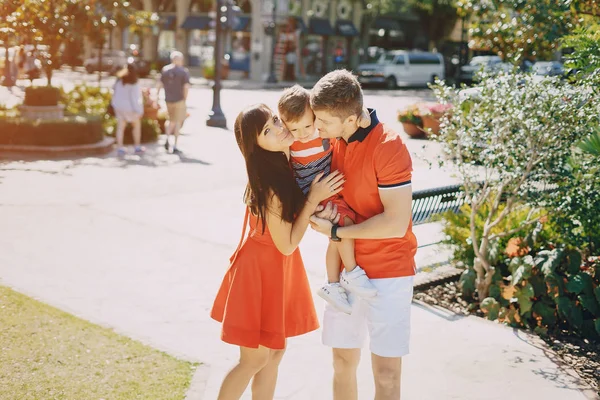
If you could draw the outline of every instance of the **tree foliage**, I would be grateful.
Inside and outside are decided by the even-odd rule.
[[[496,52],[507,61],[518,63],[527,58],[549,58],[558,48],[560,38],[574,31],[582,22],[582,14],[591,12],[597,8],[595,0],[538,0],[534,1],[524,0],[456,0],[461,13],[470,17],[470,28],[469,32],[472,39],[470,47],[481,48]]]
[[[435,88],[436,95],[442,102],[454,104],[452,116],[443,123],[439,139],[448,158],[454,161],[462,178],[467,198],[471,206],[471,241],[475,258],[474,268],[477,273],[477,290],[481,299],[487,297],[495,271],[493,259],[500,239],[515,232],[493,232],[495,228],[523,204],[537,205],[537,201],[544,198],[539,190],[545,184],[551,183],[562,185],[572,176],[569,161],[572,147],[590,134],[589,122],[597,115],[598,98],[593,92],[584,91],[553,78],[538,80],[535,76],[518,74],[502,74],[486,78],[475,88],[476,94],[469,96],[443,84]],[[476,217],[483,207],[489,207],[480,233],[475,227]],[[536,207],[531,207],[532,214],[523,221],[523,225],[535,223]],[[570,202],[562,211],[575,208]],[[580,188],[582,194],[586,188]]]
[[[456,0],[408,0],[404,3],[413,10],[420,18],[425,31],[434,46],[439,47],[441,41],[445,39],[450,33],[454,27],[459,16],[459,12]]]

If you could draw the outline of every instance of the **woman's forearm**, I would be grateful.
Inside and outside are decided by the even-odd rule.
[[[309,197],[306,201],[304,206],[293,223],[292,226],[290,238],[290,245],[293,249],[297,248],[305,233],[307,229],[309,224],[310,218],[319,204],[312,202]]]

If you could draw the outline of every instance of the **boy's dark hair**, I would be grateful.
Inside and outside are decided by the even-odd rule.
[[[303,116],[307,109],[310,109],[310,92],[306,89],[297,84],[287,89],[285,89],[278,103],[278,112],[284,122],[294,122],[299,120]]]

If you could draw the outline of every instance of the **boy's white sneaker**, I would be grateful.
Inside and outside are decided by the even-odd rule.
[[[352,306],[350,305],[346,291],[340,284],[341,283],[328,283],[324,285],[318,290],[317,294],[335,308],[340,311],[351,315],[352,310]]]
[[[358,265],[348,274],[345,269],[340,276],[340,283],[343,288],[357,295],[357,296],[367,298],[376,296],[377,293],[377,289],[370,280],[363,269]]]

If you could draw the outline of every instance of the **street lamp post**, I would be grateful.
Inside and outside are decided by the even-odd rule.
[[[270,72],[269,76],[267,80],[268,83],[277,83],[277,80],[275,72],[275,62],[276,40],[276,32],[277,2],[278,0],[273,0],[272,13],[272,20],[270,28],[271,32],[272,40],[272,45],[270,63]]]
[[[223,53],[222,39],[223,27],[223,18],[225,18],[223,10],[224,6],[224,0],[217,0],[216,27],[215,25],[216,34],[214,56],[215,62],[213,90],[213,104],[212,109],[206,122],[207,126],[223,128],[226,128],[227,124],[226,119],[222,111],[220,104],[221,76]]]

